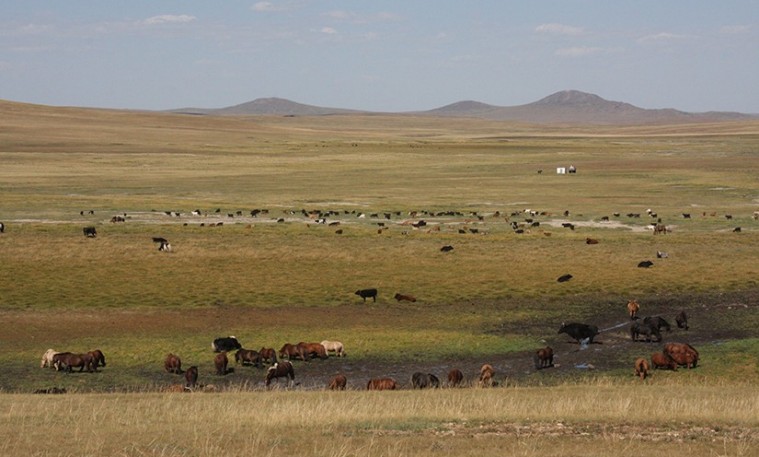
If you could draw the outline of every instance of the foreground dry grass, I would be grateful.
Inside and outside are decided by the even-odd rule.
[[[652,385],[600,382],[596,384],[540,388],[454,389],[408,392],[275,392],[207,394],[149,394],[44,396],[10,395],[0,396],[0,455],[54,455],[241,456],[245,455],[288,456],[420,456],[455,455],[504,456],[718,455],[753,456],[759,443],[759,390],[737,386]]]

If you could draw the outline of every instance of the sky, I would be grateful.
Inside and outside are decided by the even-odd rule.
[[[730,111],[759,114],[759,1],[755,0],[467,0],[226,0],[218,3],[205,0],[0,0],[0,99],[49,105],[158,110],[189,107],[222,108],[269,96],[317,106],[391,112],[433,109],[467,99],[506,107],[530,103],[561,90],[578,90],[645,108],[674,108],[689,112]]]

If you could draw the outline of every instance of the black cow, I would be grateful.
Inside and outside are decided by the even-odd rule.
[[[236,338],[235,336],[230,336],[226,337],[221,337],[214,339],[212,344],[212,348],[214,352],[230,352],[234,350],[242,349],[242,346]]]
[[[377,293],[377,289],[375,288],[371,288],[369,289],[361,289],[356,291],[355,294],[359,296],[364,299],[363,300],[365,303],[367,298],[372,298],[375,303],[376,301]]]
[[[418,389],[431,388],[439,388],[440,384],[439,379],[435,375],[431,374],[427,374],[420,372],[415,372],[412,376],[411,380],[413,389],[420,388]]]
[[[450,245],[446,245],[440,248],[441,253],[442,252],[449,252],[455,249],[454,248],[454,247]]]
[[[566,282],[572,279],[574,277],[570,274],[564,274],[557,279],[557,282]]]
[[[645,336],[645,340],[648,342],[652,342],[652,336],[655,337],[656,342],[660,342],[662,338],[659,329],[654,325],[648,323],[642,322],[634,322],[630,328],[630,333],[632,341],[638,341],[638,337],[642,335]]]
[[[96,228],[92,226],[88,226],[83,228],[83,232],[84,236],[93,238],[97,236]]]
[[[648,268],[654,265],[654,263],[653,262],[649,260],[645,260],[638,263],[638,268]]]
[[[643,319],[643,323],[656,327],[658,331],[664,329],[668,332],[671,331],[671,326],[666,320],[659,316],[648,316]]]
[[[578,344],[584,340],[588,340],[588,343],[592,343],[594,338],[599,332],[597,326],[579,323],[571,323],[567,324],[562,324],[557,334],[565,333],[577,341]]]

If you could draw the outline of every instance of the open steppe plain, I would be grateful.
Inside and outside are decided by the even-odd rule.
[[[759,220],[759,122],[624,127],[536,126],[478,120],[376,115],[305,117],[215,117],[49,107],[0,102],[0,218],[6,229],[0,236],[0,455],[414,455],[757,455],[759,418]],[[213,374],[211,339],[234,334],[247,348],[280,347],[284,342],[341,340],[349,357],[295,363],[297,387],[265,390],[262,369],[237,365],[226,377]],[[641,304],[641,315],[663,315],[673,326],[662,339],[692,343],[702,356],[694,370],[658,371],[644,381],[632,377],[632,362],[661,349],[661,343],[631,342],[625,305],[633,297]],[[411,391],[409,377],[417,370],[444,377],[450,368],[461,368],[471,386],[482,363],[494,365],[498,387]],[[109,364],[96,373],[63,373],[38,367],[46,348],[79,352],[101,348]],[[214,392],[186,394],[161,392],[182,380],[163,371],[162,362],[168,351],[200,369],[200,381]],[[588,322],[602,329],[595,344],[581,346],[556,332],[561,322]],[[373,376],[393,376],[404,386],[401,392],[365,392],[366,381]],[[555,348],[555,367],[535,371],[531,355],[546,344]],[[348,376],[348,392],[324,392],[328,379],[338,371]],[[674,327],[674,316],[683,309],[692,317],[689,331]],[[378,300],[364,302],[352,292],[377,287]],[[30,392],[51,387],[67,388],[66,395],[35,395]],[[671,232],[654,236],[649,224],[660,218]],[[158,252],[155,235],[171,240],[172,252]],[[301,211],[330,211],[323,225]],[[415,303],[393,301],[396,291],[417,296]],[[556,175],[555,167],[576,165],[577,175]],[[96,226],[97,238],[83,237],[84,226]],[[573,280],[560,284],[555,279],[568,272]],[[637,268],[641,260],[653,260],[652,268]]]

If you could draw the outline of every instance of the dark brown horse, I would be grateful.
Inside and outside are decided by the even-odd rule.
[[[282,377],[286,377],[288,380],[288,387],[294,384],[295,377],[294,370],[292,364],[288,361],[281,361],[274,364],[268,368],[265,378],[265,385],[268,386],[270,385],[272,379],[276,379],[279,383],[278,378]]]
[[[534,356],[534,363],[536,369],[540,369],[553,366],[553,351],[551,347],[547,346],[538,350]]]
[[[367,390],[397,390],[400,386],[394,379],[387,377],[383,378],[378,378],[370,379],[367,384]]]
[[[279,351],[279,358],[282,359],[286,358],[287,360],[291,360],[299,358],[304,361],[307,360],[305,356],[297,345],[294,345],[290,343],[285,343]]]
[[[261,363],[267,362],[272,364],[277,362],[277,358],[276,351],[272,348],[263,347],[259,350],[259,354]]]
[[[297,348],[307,362],[310,358],[316,358],[327,359],[328,355],[325,347],[320,343],[314,343],[298,342]]]
[[[191,390],[195,388],[197,384],[198,374],[198,369],[196,366],[192,366],[185,371],[186,388]]]
[[[214,361],[214,365],[216,370],[216,374],[223,376],[227,374],[228,361],[227,352],[220,352],[215,356]]]
[[[182,374],[181,365],[181,359],[177,356],[172,353],[169,353],[166,358],[164,364],[164,369],[169,373]]]
[[[455,368],[450,370],[447,376],[448,382],[448,387],[455,387],[460,386],[463,381],[464,376],[460,369]]]
[[[93,358],[93,368],[96,370],[98,366],[106,367],[106,360],[104,355],[102,351],[98,349],[91,350],[87,353]]]
[[[656,352],[651,355],[651,366],[655,369],[670,369],[676,372],[677,368],[677,364],[670,358],[666,355],[660,352]]]
[[[341,374],[338,374],[333,377],[327,387],[331,390],[345,390],[347,383],[347,377]]]
[[[60,353],[53,356],[53,365],[56,369],[57,372],[64,368],[69,373],[73,372],[73,368],[79,367],[79,372],[81,372],[86,368],[89,373],[94,371],[93,367],[94,361],[92,357],[88,354],[75,354],[68,352],[63,353]]]
[[[678,328],[682,328],[686,330],[686,332],[689,328],[688,323],[688,318],[686,313],[684,310],[679,313],[678,314],[675,319],[677,324]]]
[[[235,354],[235,360],[236,364],[240,364],[244,365],[247,364],[251,364],[256,367],[260,367],[261,359],[260,355],[256,350],[243,349],[239,349]]]
[[[637,358],[634,363],[635,371],[635,375],[639,377],[642,381],[648,376],[649,368],[648,361],[644,358]]]

